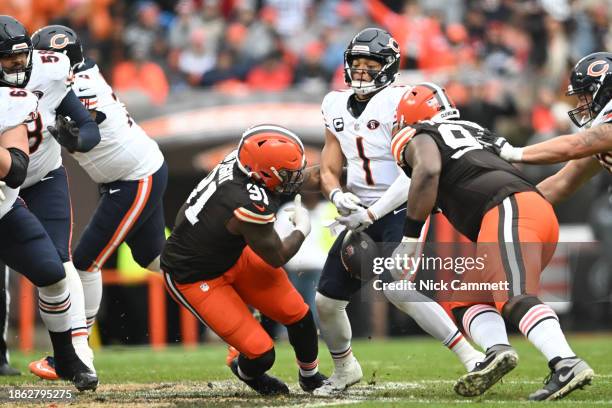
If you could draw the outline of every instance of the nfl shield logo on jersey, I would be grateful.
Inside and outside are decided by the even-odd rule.
[[[200,285],[200,289],[204,292],[207,292],[209,289],[209,285],[207,283],[203,283]]]

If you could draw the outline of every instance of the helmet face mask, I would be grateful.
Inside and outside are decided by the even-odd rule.
[[[271,192],[282,194],[292,194],[299,190],[305,178],[303,171],[306,165],[306,160],[303,145],[296,134],[285,128],[275,125],[258,125],[250,128],[242,135],[237,154],[239,168],[250,177],[260,182]]]
[[[570,79],[570,83],[566,95],[578,97],[579,102],[576,108],[567,112],[570,118],[575,125],[579,127],[585,126],[592,122],[610,100],[612,96],[612,53],[606,52],[596,52],[583,57],[574,67],[571,72]]]
[[[391,84],[398,75],[400,59],[400,52],[398,42],[387,32],[377,28],[367,28],[358,33],[352,40],[348,46],[344,54],[344,66],[345,82],[354,90],[356,94],[365,95],[375,92]],[[367,72],[372,79],[367,82],[363,80],[363,75],[357,80],[353,77],[356,70],[352,63],[360,58],[364,58],[379,63],[381,68],[377,70],[368,69]]]
[[[33,48],[31,40],[24,26],[18,21],[10,16],[0,15],[0,86],[25,87],[29,80],[32,69],[32,60]],[[20,63],[16,64],[17,58],[21,59]],[[22,56],[16,57],[21,54],[26,54],[24,59]]]

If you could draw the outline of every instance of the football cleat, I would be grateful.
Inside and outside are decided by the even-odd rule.
[[[516,367],[518,363],[518,356],[515,350],[509,345],[496,345],[488,348],[485,358],[482,362],[477,363],[474,369],[457,380],[454,387],[455,392],[460,395],[466,397],[471,397],[481,395],[495,384],[504,376]]]
[[[28,366],[31,373],[42,379],[47,380],[58,380],[59,378],[55,370],[55,362],[54,357],[48,356],[39,360],[31,362]]]
[[[545,379],[543,388],[533,393],[529,396],[529,400],[534,401],[556,400],[564,397],[573,391],[579,388],[581,389],[585,386],[590,384],[594,376],[594,372],[584,360],[577,358],[565,358],[558,362],[551,370],[550,374]]]
[[[0,376],[17,376],[21,375],[21,372],[17,369],[11,366],[7,363],[2,363],[4,364],[0,364]]]
[[[311,393],[316,389],[324,385],[325,382],[328,378],[324,375],[318,372],[312,376],[305,377],[299,372],[299,384],[301,388],[304,392]]]
[[[234,375],[239,379],[261,395],[268,396],[280,395],[289,393],[289,389],[287,385],[278,379],[265,373],[257,377],[247,380],[243,379],[238,372],[238,360],[236,357],[229,366]]]
[[[317,388],[313,391],[313,395],[320,396],[329,396],[340,393],[347,389],[349,387],[357,383],[362,379],[363,375],[361,367],[357,359],[353,357],[352,359],[347,362],[340,368],[336,367],[332,376],[325,380],[322,386]]]

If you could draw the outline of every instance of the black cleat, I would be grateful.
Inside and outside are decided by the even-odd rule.
[[[55,369],[58,376],[63,379],[70,381],[74,384],[78,391],[83,391],[90,390],[95,391],[98,384],[97,374],[92,371],[73,353],[72,357],[69,355],[61,359],[55,355]]]
[[[268,396],[280,395],[285,394],[289,394],[289,389],[287,385],[278,379],[265,373],[252,379],[246,380],[240,377],[238,370],[238,361],[236,357],[230,365],[231,370],[235,376],[261,395]]]
[[[466,397],[471,397],[480,395],[484,393],[496,383],[505,375],[515,368],[518,363],[518,356],[514,349],[508,345],[496,345],[489,348],[486,353],[485,359],[481,362],[477,363],[474,369],[457,380],[454,387],[455,392],[460,395]]]
[[[7,363],[2,363],[4,364],[0,364],[0,376],[17,376],[21,375],[21,372],[17,369],[11,366]]]
[[[545,379],[543,388],[533,393],[529,396],[529,400],[534,401],[556,400],[564,397],[575,390],[590,384],[594,376],[594,372],[584,360],[575,357],[573,358],[566,358],[561,360],[552,367],[549,375]]]
[[[306,377],[299,373],[299,384],[301,388],[304,392],[312,393],[316,389],[322,386],[327,378],[327,377],[319,372],[318,372],[312,376]]]

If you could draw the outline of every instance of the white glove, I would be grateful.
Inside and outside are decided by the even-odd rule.
[[[0,205],[6,198],[6,197],[3,190],[6,186],[6,184],[4,181],[0,181]]]
[[[411,279],[416,270],[412,269],[416,252],[419,246],[418,238],[403,237],[402,240],[393,252],[391,256],[393,260],[394,266],[390,271],[391,274],[395,280],[400,280]]]
[[[343,225],[347,228],[356,232],[360,232],[364,230],[370,226],[374,221],[370,216],[369,211],[364,208],[359,208],[358,210],[351,213],[349,215],[336,217],[336,221]]]
[[[478,138],[479,142],[487,149],[493,152],[506,161],[511,162],[521,162],[524,148],[519,147],[515,147],[507,141],[504,137],[496,136],[489,131]]]
[[[346,193],[337,188],[333,190],[330,194],[330,198],[333,203],[336,207],[340,215],[345,216],[349,214],[353,211],[358,210],[363,207],[360,200],[357,196],[352,193],[348,192]]]
[[[289,219],[293,224],[296,230],[298,230],[303,233],[304,237],[308,236],[311,230],[311,223],[308,210],[302,206],[301,201],[301,194],[296,194],[294,201],[294,207],[287,209],[291,214],[289,215]]]

